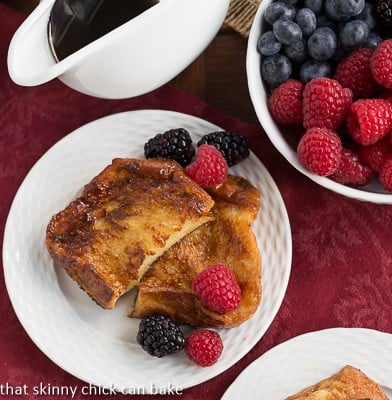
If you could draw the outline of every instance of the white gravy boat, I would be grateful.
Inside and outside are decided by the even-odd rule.
[[[55,0],[42,0],[16,31],[10,43],[8,54],[8,68],[11,79],[16,83],[23,86],[36,86],[58,78],[65,84],[75,90],[92,96],[111,99],[117,99],[133,97],[152,91],[172,79],[190,64],[205,49],[215,36],[223,23],[226,15],[230,0],[163,0],[134,18],[60,61],[56,62],[52,54],[48,37],[48,24],[50,12]]]

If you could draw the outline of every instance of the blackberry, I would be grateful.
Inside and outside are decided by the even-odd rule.
[[[171,129],[157,135],[147,141],[144,146],[144,153],[146,158],[159,158],[172,159],[178,162],[182,166],[184,167],[190,163],[195,153],[195,149],[192,143],[192,140],[188,131],[182,128],[177,128],[175,129]]]
[[[375,12],[377,20],[380,22],[383,27],[387,27],[391,28],[392,26],[392,0],[379,0],[376,6],[376,10]]]
[[[137,337],[137,341],[147,353],[153,356],[161,358],[162,357],[179,351],[183,349],[185,341],[183,334],[178,326],[168,317],[161,315],[155,315],[151,316],[145,317],[140,321]]]
[[[233,166],[237,164],[241,161],[248,157],[250,153],[248,141],[244,136],[239,133],[235,132],[221,131],[216,131],[203,136],[197,144],[198,147],[204,144],[209,144],[215,146],[222,154],[226,160],[229,167]]]

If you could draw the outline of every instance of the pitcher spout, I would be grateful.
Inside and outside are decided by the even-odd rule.
[[[51,1],[45,1],[40,3],[26,19],[15,33],[10,43],[7,60],[9,74],[12,80],[16,83],[23,86],[36,86],[47,82],[57,77],[63,73],[66,67],[60,63],[56,63],[50,48],[48,38],[48,23],[51,6]]]
[[[51,24],[55,25],[52,10],[56,0],[43,0],[21,25],[14,35],[9,47],[8,56],[8,68],[11,79],[22,86],[36,86],[57,78],[71,88],[85,94],[101,98],[118,99],[138,96],[149,92],[168,82],[186,68],[208,45],[217,33],[224,21],[230,0],[138,0],[121,0],[128,8],[130,3],[143,5],[134,16],[116,24],[101,36],[88,42],[59,58],[58,50],[66,47],[56,46],[55,35],[49,34],[48,29]],[[97,15],[107,18],[108,12],[102,7],[102,13],[93,14],[101,28],[103,23]],[[115,11],[119,9],[119,1],[107,0],[106,5]],[[66,42],[60,31],[58,44]],[[70,4],[72,0],[63,0],[65,4]],[[59,61],[53,56],[55,52]]]

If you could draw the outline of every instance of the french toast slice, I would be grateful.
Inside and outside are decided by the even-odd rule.
[[[55,263],[64,267],[67,272],[90,296],[98,304],[106,309],[112,309],[121,296],[133,288],[153,262],[177,241],[201,225],[213,219],[211,212],[213,201],[210,195],[186,176],[182,169],[174,160],[117,158],[85,186],[81,195],[64,209],[52,217],[47,227],[46,236],[46,246]]]
[[[317,383],[290,397],[285,400],[370,400],[388,400],[388,399],[379,385],[360,370],[350,365],[346,365],[336,374]]]
[[[214,220],[202,225],[173,246],[153,264],[140,281],[134,307],[128,316],[138,318],[154,314],[164,314],[180,324],[202,327],[216,327],[225,328],[237,326],[251,317],[257,309],[261,300],[261,255],[251,225],[258,213],[260,206],[260,192],[242,177],[228,176],[223,184],[208,190],[215,202],[212,212],[215,216]],[[208,310],[196,297],[192,289],[192,282],[197,274],[208,266],[217,263],[223,263],[233,270],[241,289],[241,302],[235,310],[222,314]]]

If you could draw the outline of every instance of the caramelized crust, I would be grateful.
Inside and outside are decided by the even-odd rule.
[[[325,379],[293,396],[288,397],[286,400],[368,400],[388,400],[388,399],[379,385],[358,369],[348,365],[341,369],[338,373],[329,378]]]
[[[239,177],[229,176],[222,185],[209,190],[215,202],[213,212],[215,219],[200,227],[185,237],[170,249],[152,265],[141,281],[138,287],[138,293],[135,304],[130,316],[140,318],[147,315],[156,314],[165,314],[180,324],[209,327],[234,327],[248,319],[254,314],[261,300],[261,257],[251,225],[257,215],[260,205],[260,195],[257,189],[244,179]],[[218,314],[209,310],[197,299],[192,290],[192,282],[196,275],[209,265],[216,263],[224,263],[233,270],[240,285],[242,297],[241,302],[236,310],[223,314]]]
[[[114,159],[111,165],[106,168],[85,187],[81,196],[72,202],[63,210],[53,216],[47,227],[46,241],[47,249],[56,263],[61,265],[98,304],[105,308],[113,308],[121,295],[133,288],[150,265],[172,245],[194,229],[212,219],[210,212],[214,202],[207,193],[186,176],[181,167],[175,161],[150,159]]]

